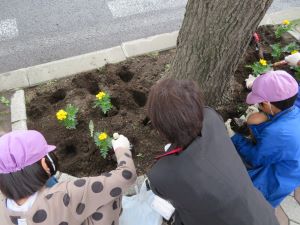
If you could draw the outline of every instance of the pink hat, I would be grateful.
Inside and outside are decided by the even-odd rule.
[[[0,137],[0,173],[5,174],[22,170],[27,166],[31,165],[38,161],[48,154],[48,153],[52,151],[57,147],[50,145],[48,145],[45,139],[42,134],[36,131],[32,130],[26,131],[14,131],[6,134]]]
[[[286,72],[281,70],[271,71],[266,73],[255,79],[252,87],[252,91],[248,95],[246,100],[247,104],[255,104],[260,103],[265,101],[268,102],[275,102],[285,100],[290,98],[294,96],[298,93],[298,84],[296,80],[292,76]]]

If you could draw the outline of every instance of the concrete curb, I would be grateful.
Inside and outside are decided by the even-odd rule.
[[[24,90],[18,90],[12,95],[11,100],[11,117],[12,131],[17,130],[27,130],[27,121],[26,108],[25,95]]]
[[[161,51],[170,49],[176,47],[176,43],[179,31],[175,31],[175,32],[163,34],[137,40],[133,41],[126,42],[121,45],[125,55],[127,58],[145,54],[157,51]]]
[[[89,71],[103,66],[108,63],[117,63],[125,60],[126,58],[123,51],[120,46],[86,54],[60,60],[40,65],[33,67],[27,68],[26,74],[28,78],[29,86],[32,86],[55,79],[59,79],[79,73]]]
[[[289,21],[295,20],[300,18],[300,7],[295,7],[289,9],[277,12],[266,14],[262,21],[261,20],[260,25],[271,25],[280,24],[284,21],[282,20],[291,20]]]
[[[282,23],[283,20],[295,20],[300,18],[300,7],[296,7],[286,10],[273,13],[267,15],[267,17],[269,17],[272,24],[278,24]]]

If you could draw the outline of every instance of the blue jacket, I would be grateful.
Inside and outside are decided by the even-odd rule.
[[[299,85],[299,89],[297,98],[295,104],[296,106],[300,107],[300,87]]]
[[[239,134],[236,134],[231,138],[237,150],[243,159],[253,167],[248,171],[253,183],[262,193],[266,199],[274,207],[278,206],[283,199],[293,191],[296,187],[300,186],[300,108],[294,106],[277,114],[268,121],[262,124],[250,127],[257,142],[256,144]]]

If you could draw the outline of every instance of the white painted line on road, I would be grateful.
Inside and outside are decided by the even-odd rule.
[[[6,19],[4,20],[0,20],[0,41],[11,39],[18,36],[18,31],[16,19]]]
[[[147,12],[160,10],[164,9],[168,9],[185,7],[187,0],[109,0],[111,1],[107,1],[107,4],[113,16],[113,17],[117,18],[124,17],[132,15],[141,14]]]

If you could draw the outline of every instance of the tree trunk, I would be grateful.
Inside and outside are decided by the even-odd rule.
[[[182,27],[177,42],[177,50],[175,58],[172,64],[171,75],[178,79],[192,79],[198,82],[204,93],[207,104],[216,107],[225,102],[228,96],[228,92],[234,73],[237,68],[240,59],[244,54],[253,34],[273,0],[189,0],[186,8],[186,12]]]

